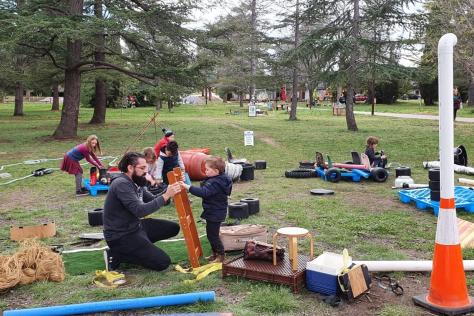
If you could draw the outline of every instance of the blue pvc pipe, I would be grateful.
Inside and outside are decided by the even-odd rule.
[[[209,291],[207,292],[200,292],[163,296],[150,297],[130,299],[116,300],[84,303],[80,304],[64,305],[16,310],[7,310],[3,312],[3,316],[20,315],[36,316],[69,315],[91,313],[121,310],[125,310],[147,308],[165,306],[191,304],[199,301],[206,302],[213,302],[215,299],[215,291]]]

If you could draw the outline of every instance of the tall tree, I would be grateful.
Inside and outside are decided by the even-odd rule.
[[[429,11],[427,18],[427,23],[425,41],[432,49],[431,53],[436,56],[437,43],[440,37],[444,34],[450,32],[457,35],[458,41],[454,50],[454,62],[462,67],[469,81],[468,97],[469,101],[469,106],[474,106],[474,60],[472,57],[474,53],[474,42],[472,39],[474,36],[474,2],[470,0],[431,0],[425,5]]]
[[[406,40],[405,34],[410,34],[406,30],[413,26],[413,14],[407,13],[407,6],[415,1],[405,0],[393,0],[389,1],[375,0],[310,0],[308,7],[304,12],[305,18],[314,21],[316,26],[309,36],[305,39],[303,45],[312,48],[309,52],[316,51],[327,59],[325,64],[329,66],[325,78],[336,84],[342,84],[346,90],[346,123],[348,130],[358,131],[353,109],[354,92],[366,81],[371,69],[378,65],[389,64],[393,66],[398,64],[400,56],[395,54],[394,43],[402,43],[396,47],[400,49]],[[376,23],[378,34],[392,34],[389,38],[380,36],[375,37],[370,32]],[[386,72],[386,78],[378,77],[378,80],[388,80],[392,79],[390,72]],[[371,55],[371,51],[378,51],[377,56]],[[392,47],[392,50],[383,47]],[[398,32],[401,36],[395,36]]]
[[[102,20],[90,13],[95,1],[71,0],[30,0],[21,9],[5,10],[2,6],[0,14],[6,18],[0,26],[0,33],[13,34],[9,41],[10,45],[22,47],[26,54],[41,53],[49,58],[53,64],[64,71],[64,104],[59,125],[54,133],[56,138],[76,137],[79,109],[81,73],[100,70],[120,72],[151,85],[157,85],[162,80],[189,82],[189,77],[195,77],[199,73],[200,65],[193,64],[193,56],[189,43],[200,44],[205,42],[205,37],[197,37],[197,33],[182,27],[192,6],[191,2],[172,2],[160,3],[152,1],[119,0],[111,1],[102,0],[103,11],[108,13]],[[107,29],[107,37],[103,48],[98,49],[97,35]],[[100,56],[93,58],[95,52],[109,56],[104,62]]]
[[[92,117],[90,121],[91,124],[101,124],[105,123],[106,114],[107,98],[106,91],[107,93],[107,88],[105,79],[99,73],[95,80],[95,89],[94,108],[94,112]],[[94,60],[100,63],[105,62],[105,37],[104,30],[100,29],[96,35],[96,47],[94,53]],[[103,18],[103,0],[94,0],[93,8],[95,17],[100,20],[104,19]]]

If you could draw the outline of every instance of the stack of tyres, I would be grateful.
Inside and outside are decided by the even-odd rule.
[[[438,168],[433,168],[429,169],[429,179],[430,197],[432,201],[440,201],[440,169]]]

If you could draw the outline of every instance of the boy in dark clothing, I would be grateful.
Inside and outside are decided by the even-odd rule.
[[[169,185],[163,195],[157,196],[150,193],[146,188],[147,181],[145,175],[148,167],[144,157],[141,153],[128,152],[119,163],[119,168],[122,174],[111,182],[106,198],[104,208],[104,236],[109,248],[104,254],[107,270],[115,270],[121,262],[136,264],[150,269],[159,271],[167,268],[171,262],[170,258],[165,252],[154,245],[156,241],[169,238],[178,234],[180,228],[177,223],[165,220],[147,218],[143,219],[147,215],[152,214],[165,204],[171,197],[180,192],[181,188],[179,184]]]
[[[379,153],[375,151],[379,141],[378,138],[373,136],[369,136],[366,141],[366,146],[365,153],[368,157],[370,162],[371,167],[380,167],[385,168],[385,166],[387,162],[387,158],[382,151]]]
[[[172,170],[176,167],[180,167],[184,176],[185,172],[185,167],[183,162],[179,154],[178,149],[178,145],[176,141],[170,141],[160,152],[159,157],[157,161],[157,168],[156,173],[158,177],[158,181],[162,180],[166,184],[168,184],[167,173]]]
[[[218,157],[211,156],[206,159],[205,168],[205,173],[208,178],[201,183],[201,187],[191,186],[183,182],[179,183],[184,187],[192,194],[202,198],[203,212],[200,217],[206,220],[206,233],[213,252],[211,256],[207,258],[210,262],[223,262],[225,257],[224,248],[219,236],[221,223],[225,220],[227,213],[228,201],[228,197],[231,193],[232,189],[232,181],[225,173],[225,164],[224,160]]]

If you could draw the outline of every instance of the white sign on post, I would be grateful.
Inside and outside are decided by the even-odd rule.
[[[253,131],[244,131],[244,146],[254,146],[254,136]]]
[[[256,117],[256,106],[254,105],[249,105],[249,111],[248,116],[251,117]]]

